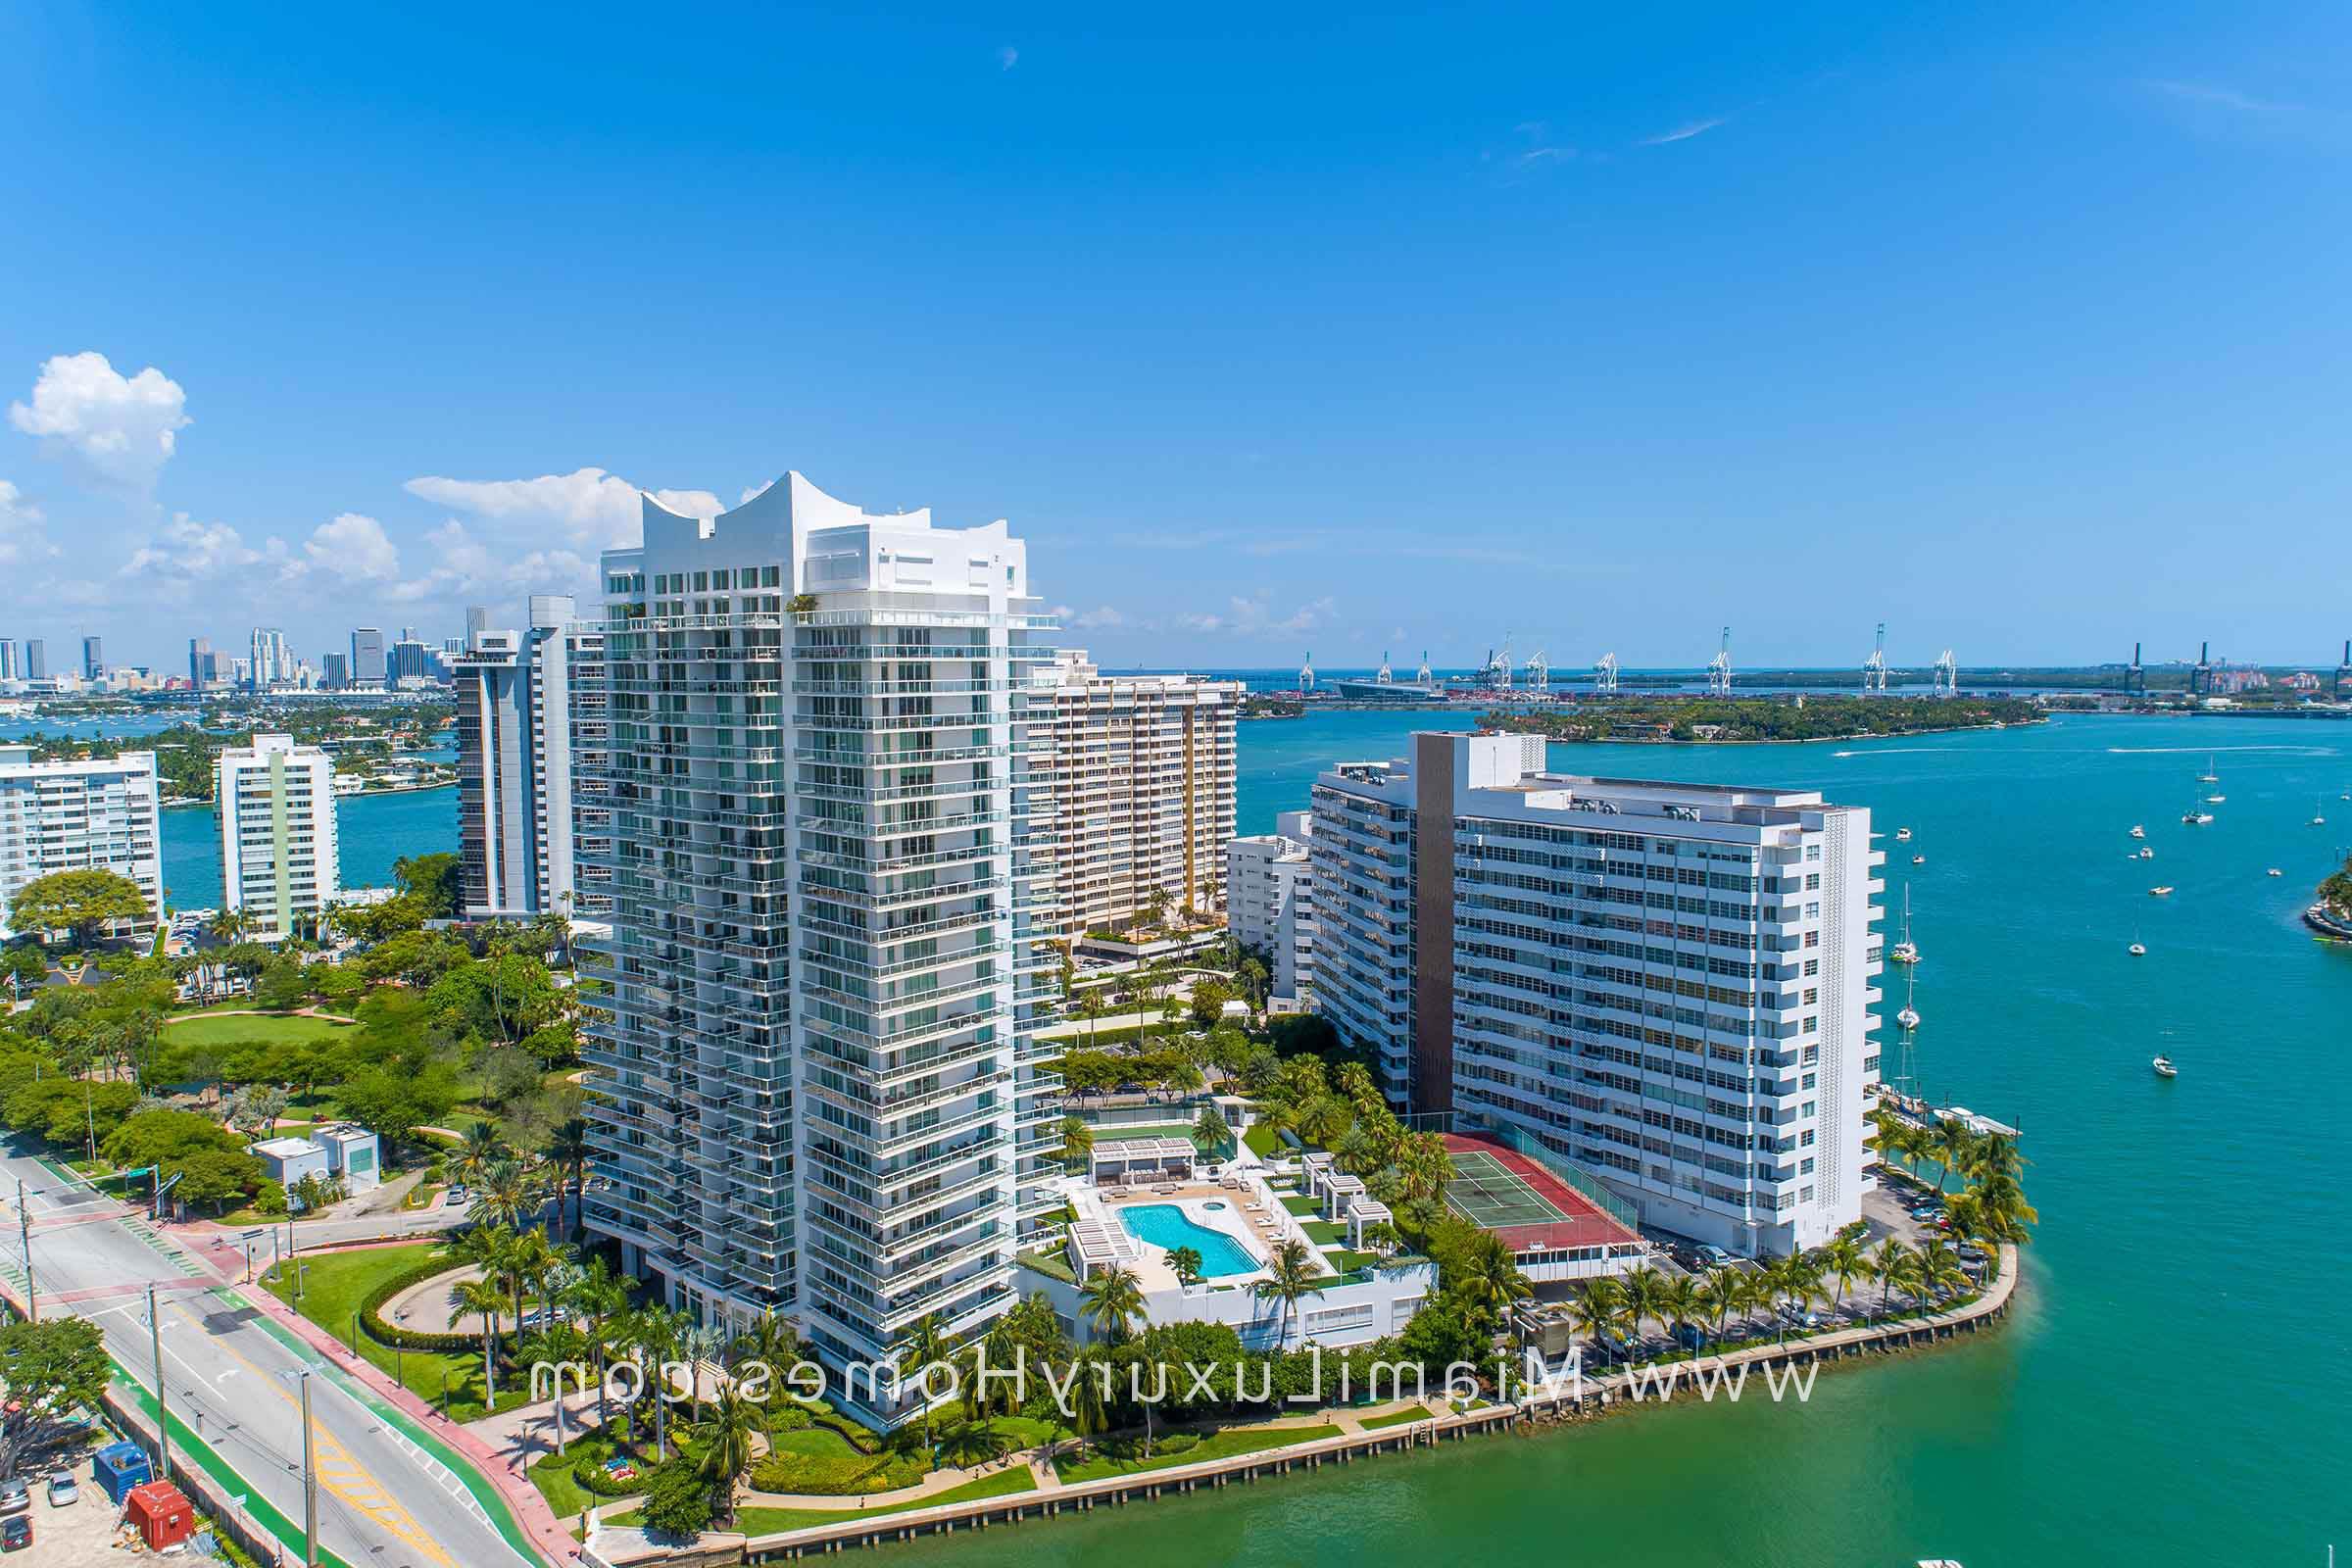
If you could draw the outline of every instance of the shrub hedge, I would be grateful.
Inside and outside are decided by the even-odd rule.
[[[395,1326],[381,1317],[380,1310],[393,1297],[452,1268],[452,1263],[445,1259],[426,1261],[384,1280],[362,1300],[361,1320],[368,1335],[386,1348],[429,1352],[466,1353],[478,1350],[480,1342],[477,1336],[417,1331]]]

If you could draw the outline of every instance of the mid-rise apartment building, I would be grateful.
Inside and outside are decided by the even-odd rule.
[[[1413,1109],[1526,1138],[1586,1168],[1640,1208],[1643,1221],[1740,1251],[1777,1253],[1819,1244],[1859,1214],[1866,1091],[1878,1082],[1879,868],[1867,808],[1828,804],[1817,792],[1606,779],[1545,772],[1540,737],[1419,733],[1409,758],[1332,768],[1313,787],[1317,1005],[1345,1035],[1377,1050],[1392,1097]]]
[[[1238,837],[1227,845],[1225,888],[1227,930],[1238,944],[1269,955],[1270,1005],[1277,1011],[1298,1010],[1312,1000],[1314,989],[1314,930],[1311,858],[1312,811],[1278,812],[1274,833]]]
[[[1235,727],[1244,685],[1189,675],[1106,674],[1077,650],[1063,650],[1051,666],[1038,672],[1032,702],[1050,707],[1056,786],[1055,859],[1062,918],[1073,933],[1119,927],[1147,908],[1207,911],[1235,823]]]
[[[610,937],[590,937],[586,967],[611,983],[610,1019],[588,1029],[598,1183],[588,1192],[588,1225],[619,1241],[625,1265],[704,1320],[741,1324],[770,1310],[795,1316],[818,1357],[837,1368],[892,1354],[926,1315],[967,1333],[1010,1306],[1015,1244],[1057,1207],[1052,1048],[1033,1043],[1057,956],[1050,840],[1052,739],[1031,705],[1032,672],[1050,654],[1022,545],[1001,521],[964,529],[935,528],[927,511],[874,515],[826,495],[794,472],[732,512],[698,520],[645,500],[643,546],[605,554],[605,646],[612,745],[600,777],[613,818],[601,865],[612,881]],[[907,1404],[862,1401],[883,1421],[903,1419]]]
[[[567,595],[531,596],[525,629],[476,629],[455,667],[463,913],[469,918],[528,918],[543,911],[600,917],[612,907],[608,881],[581,885],[576,851],[583,836],[600,859],[610,855],[611,812],[601,796],[585,802],[575,793],[575,778],[607,773],[608,725],[603,628],[575,626],[575,602]]]
[[[223,907],[246,913],[257,940],[279,940],[317,919],[333,904],[339,892],[338,841],[330,758],[318,747],[297,746],[287,734],[256,734],[250,747],[223,749],[216,761],[216,798],[221,837]]]
[[[102,760],[35,760],[30,746],[0,745],[0,938],[17,935],[8,922],[8,906],[25,884],[58,871],[95,869],[115,872],[134,882],[148,903],[148,912],[139,921],[114,922],[113,934],[150,934],[164,915],[158,782],[155,754],[137,751]]]

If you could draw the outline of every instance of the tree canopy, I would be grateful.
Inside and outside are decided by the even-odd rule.
[[[11,926],[20,931],[71,930],[76,946],[86,949],[101,925],[114,920],[135,919],[149,912],[149,904],[135,882],[116,872],[94,868],[55,871],[26,883],[10,902]]]
[[[0,1475],[17,1475],[32,1468],[39,1456],[80,1439],[87,1426],[80,1414],[97,1409],[110,1376],[110,1366],[99,1329],[84,1317],[61,1316],[38,1323],[15,1322],[0,1328],[0,1378],[9,1396],[0,1412]]]

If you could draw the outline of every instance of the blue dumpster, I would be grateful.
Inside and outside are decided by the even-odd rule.
[[[121,1442],[98,1450],[93,1461],[93,1475],[96,1483],[119,1507],[130,1490],[153,1479],[151,1462],[145,1450],[130,1442]]]

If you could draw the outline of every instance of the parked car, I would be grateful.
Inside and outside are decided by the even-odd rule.
[[[1780,1310],[1780,1315],[1789,1326],[1809,1331],[1820,1327],[1824,1321],[1820,1314],[1810,1309],[1801,1309],[1784,1304]]]
[[[29,1516],[19,1514],[0,1520],[0,1551],[11,1552],[28,1548],[33,1543],[32,1525]]]
[[[1700,1246],[1697,1250],[1697,1254],[1705,1267],[1726,1267],[1734,1265],[1737,1260],[1734,1254],[1722,1248],[1710,1244]]]
[[[30,1502],[27,1484],[23,1478],[13,1477],[0,1482],[0,1515],[10,1515],[22,1513],[29,1508]]]
[[[445,1196],[447,1202],[452,1205],[464,1205],[470,1202],[469,1189],[462,1185],[455,1185],[448,1189]]]
[[[54,1508],[72,1505],[78,1501],[78,1491],[76,1482],[71,1473],[63,1470],[52,1472],[47,1479],[46,1492],[48,1505]]]

